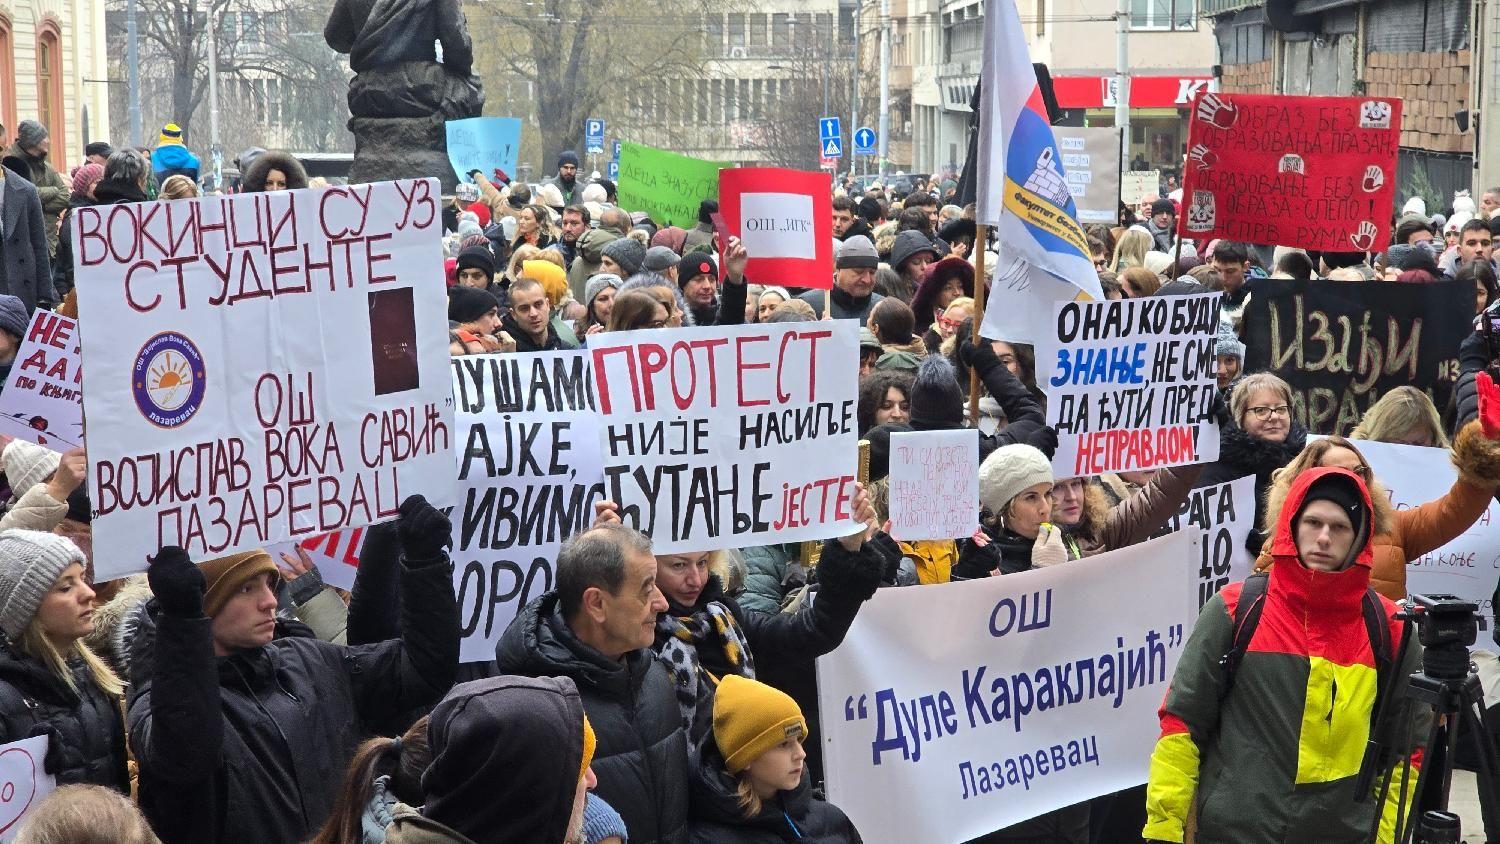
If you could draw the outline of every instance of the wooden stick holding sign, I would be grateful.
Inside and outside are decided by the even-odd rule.
[[[977,224],[974,243],[975,262],[974,307],[973,311],[971,341],[977,345],[980,341],[980,329],[983,319],[986,296],[985,264],[988,228],[985,224]],[[977,369],[970,367],[970,386],[969,417],[971,424],[978,428],[979,413],[978,408],[980,396],[980,378]]]

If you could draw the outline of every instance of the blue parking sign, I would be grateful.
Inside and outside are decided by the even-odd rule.
[[[603,119],[586,119],[586,152],[590,154],[602,153],[605,124]]]

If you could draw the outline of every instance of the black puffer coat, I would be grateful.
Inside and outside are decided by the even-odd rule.
[[[852,823],[843,812],[812,791],[808,772],[805,768],[802,783],[796,790],[780,792],[778,800],[764,805],[755,818],[744,819],[737,802],[736,783],[725,771],[723,758],[710,739],[702,748],[702,761],[695,772],[692,794],[691,844],[781,844],[785,842],[803,842],[807,844],[862,844],[862,838]]]
[[[1278,443],[1256,438],[1237,427],[1222,429],[1220,458],[1217,462],[1206,465],[1198,479],[1196,488],[1216,485],[1250,475],[1255,475],[1255,518],[1254,527],[1247,536],[1245,547],[1253,557],[1258,557],[1268,537],[1263,528],[1266,498],[1274,472],[1284,467],[1304,449],[1308,433],[1302,425],[1293,421],[1285,440]]]
[[[132,746],[140,764],[140,806],[164,844],[224,842],[294,844],[310,837],[328,817],[349,761],[360,742],[372,734],[399,735],[413,710],[435,704],[452,684],[457,667],[460,633],[450,565],[446,557],[425,565],[401,564],[401,639],[347,647],[287,633],[287,626],[278,621],[277,636],[269,645],[221,658],[214,657],[210,618],[176,618],[151,604],[133,646],[129,723]]]
[[[70,660],[68,667],[78,692],[33,657],[6,646],[0,648],[0,743],[9,743],[47,731],[53,737],[48,751],[50,763],[60,767],[57,784],[96,784],[129,793],[124,731],[118,700],[97,687],[82,659]]]
[[[553,590],[525,605],[505,632],[496,648],[496,665],[502,674],[567,677],[574,680],[598,742],[591,767],[599,780],[595,793],[623,816],[632,844],[685,841],[690,773],[686,732],[668,673],[649,648],[628,653],[622,661],[611,660],[576,638],[560,614],[558,594]]]

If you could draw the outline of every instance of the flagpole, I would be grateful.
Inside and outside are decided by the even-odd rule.
[[[975,253],[975,269],[974,302],[971,342],[977,346],[980,341],[980,327],[983,320],[986,295],[985,272],[985,261],[987,248],[988,225],[977,224],[974,245]],[[980,395],[980,378],[977,368],[970,368],[970,388],[969,415],[974,427],[978,428],[978,406]]]

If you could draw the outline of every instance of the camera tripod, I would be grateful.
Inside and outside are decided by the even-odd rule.
[[[1369,794],[1374,777],[1392,769],[1392,774],[1382,779],[1369,841],[1377,841],[1385,803],[1391,788],[1399,788],[1399,807],[1409,807],[1406,813],[1397,816],[1394,841],[1400,844],[1457,844],[1461,839],[1459,819],[1448,811],[1453,765],[1460,736],[1466,723],[1479,740],[1478,788],[1486,826],[1500,821],[1495,802],[1500,759],[1491,736],[1480,680],[1471,667],[1468,648],[1476,641],[1479,619],[1475,605],[1450,596],[1415,596],[1415,606],[1396,616],[1406,622],[1395,663],[1397,670],[1404,662],[1415,625],[1423,646],[1422,669],[1408,676],[1396,707],[1396,719],[1401,725],[1398,736],[1390,711],[1402,678],[1396,670],[1390,676],[1356,785],[1357,801]],[[1411,744],[1413,721],[1403,713],[1406,705],[1425,705],[1431,709],[1431,726],[1421,752],[1421,767],[1414,784],[1400,751]]]

